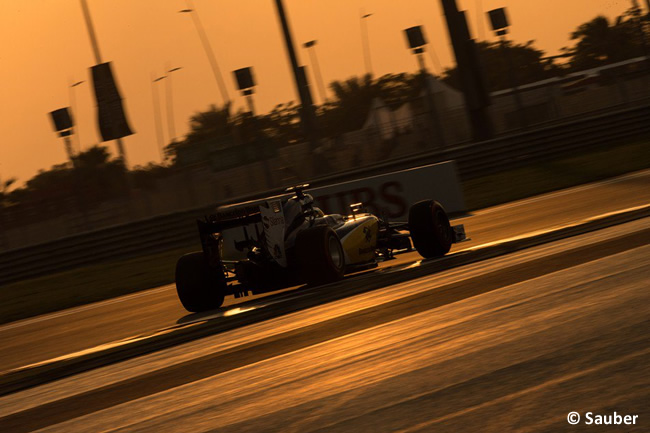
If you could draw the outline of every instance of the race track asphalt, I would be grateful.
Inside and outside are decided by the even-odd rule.
[[[650,419],[650,292],[650,217],[566,239],[356,295],[87,372],[0,398],[0,432],[86,432],[90,431],[157,432],[285,432],[572,431],[593,431],[594,427],[584,425],[586,413],[637,415],[636,424],[626,426],[622,431],[648,431]],[[576,410],[583,417],[580,426],[569,426],[566,415]]]

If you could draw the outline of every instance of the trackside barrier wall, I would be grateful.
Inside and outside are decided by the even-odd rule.
[[[382,216],[389,220],[406,221],[409,207],[420,200],[434,199],[440,202],[448,213],[464,213],[466,208],[455,161],[448,161],[441,163],[345,182],[308,190],[315,200],[315,205],[319,207],[327,214],[336,213],[346,215],[350,214],[350,204],[362,202],[366,210],[374,214]]]
[[[440,161],[455,160],[461,180],[466,180],[499,171],[553,158],[565,153],[634,138],[647,138],[650,134],[650,105],[638,108],[629,109],[541,129],[532,130],[489,141],[458,146],[438,152],[431,152],[368,167],[354,172],[342,173],[311,181],[314,187],[382,174],[389,171],[404,170]],[[193,220],[213,211],[214,207],[177,212],[131,223],[86,233],[24,248],[11,250],[0,253],[0,284],[94,263],[153,253],[194,244],[198,248],[198,238]],[[282,189],[236,198],[232,201],[243,201],[280,193]]]

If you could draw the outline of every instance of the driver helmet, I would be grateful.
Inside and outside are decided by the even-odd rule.
[[[300,201],[303,207],[310,206],[313,204],[314,200],[312,195],[308,194],[304,194],[304,196],[301,201]]]

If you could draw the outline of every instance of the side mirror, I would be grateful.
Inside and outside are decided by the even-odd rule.
[[[361,202],[357,203],[354,203],[350,205],[350,207],[352,214],[356,220],[356,214],[362,211],[363,211],[363,203]]]
[[[303,190],[307,189],[310,185],[308,184],[300,184],[302,185],[298,185],[287,188],[286,189],[285,191],[289,193],[295,193],[297,198],[299,199],[303,199],[304,195]]]

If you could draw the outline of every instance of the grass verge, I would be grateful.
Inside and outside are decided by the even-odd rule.
[[[98,264],[5,285],[0,292],[0,324],[107,299],[174,282],[175,261],[184,253],[198,249],[198,244],[157,254],[119,261]],[[608,148],[599,148],[587,154],[567,156],[554,160],[502,172],[464,182],[463,186],[468,209],[474,210],[610,177],[650,167],[650,143],[646,140]]]
[[[463,182],[463,188],[468,210],[476,210],[548,192],[608,178],[650,167],[650,142],[646,139],[627,144],[612,146],[608,148],[599,148],[589,153],[572,155],[545,162],[493,174]]]
[[[181,255],[200,248],[197,244],[156,254],[120,261],[101,263],[36,278],[8,284],[0,289],[0,324],[107,299],[159,286],[174,282],[175,263]]]

